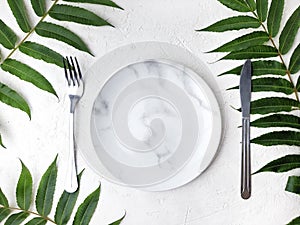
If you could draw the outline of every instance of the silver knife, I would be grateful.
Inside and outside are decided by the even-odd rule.
[[[241,185],[241,196],[244,200],[250,198],[251,194],[251,166],[250,143],[250,112],[251,90],[251,80],[252,70],[251,61],[248,59],[243,66],[241,73],[240,80],[240,94],[241,100],[242,122],[242,150]]]

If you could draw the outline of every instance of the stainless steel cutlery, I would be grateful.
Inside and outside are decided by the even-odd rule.
[[[252,68],[251,61],[247,60],[243,66],[241,73],[240,82],[240,94],[241,100],[242,122],[242,156],[241,179],[241,196],[244,200],[250,198],[251,194],[251,164],[250,141],[250,112],[251,90],[251,84]]]
[[[66,177],[65,184],[65,190],[70,193],[75,192],[78,188],[77,172],[75,152],[74,135],[74,116],[75,108],[78,102],[83,94],[84,89],[84,85],[80,68],[77,59],[72,57],[67,57],[63,59],[64,66],[65,76],[68,86],[68,94],[70,101],[69,127],[69,153],[68,160]]]

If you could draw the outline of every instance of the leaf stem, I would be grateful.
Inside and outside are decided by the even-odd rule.
[[[0,208],[3,208],[12,210],[16,210],[31,214],[38,216],[54,224],[57,224],[55,221],[46,216],[43,216],[35,212],[29,210],[25,210],[15,207],[5,207],[1,205],[0,204]]]
[[[18,51],[18,49],[28,38],[35,30],[38,24],[44,20],[48,15],[50,10],[56,5],[59,0],[55,0],[48,10],[47,11],[40,19],[37,23],[26,35],[11,51],[8,55],[3,61],[4,61],[12,56],[17,49]]]
[[[257,18],[265,32],[267,33],[271,42],[271,43],[276,50],[277,50],[278,54],[279,57],[282,63],[286,69],[286,73],[292,86],[293,86],[293,90],[295,94],[296,99],[299,103],[300,102],[297,88],[294,83],[290,72],[287,68],[286,64],[280,51],[273,39],[271,35],[269,34],[267,29],[266,27],[260,19],[259,19],[257,14],[253,11],[254,16]]]

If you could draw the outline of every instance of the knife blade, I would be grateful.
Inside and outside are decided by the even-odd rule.
[[[242,122],[242,150],[241,181],[241,197],[244,199],[249,199],[251,195],[251,166],[250,143],[250,113],[251,91],[251,83],[252,69],[251,60],[247,59],[242,68],[240,79],[240,96],[241,100]]]

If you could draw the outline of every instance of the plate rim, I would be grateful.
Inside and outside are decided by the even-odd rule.
[[[209,158],[209,162],[201,166],[202,163],[199,163],[199,169],[198,173],[193,176],[185,182],[182,183],[186,184],[197,177],[211,164],[215,157],[218,151],[221,144],[222,134],[223,129],[221,108],[218,100],[212,89],[207,82],[201,76],[201,75],[184,63],[180,63],[175,60],[163,58],[144,57],[143,59],[135,60],[132,62],[126,63],[116,69],[112,69],[114,72],[104,75],[104,79],[100,80],[102,81],[97,80],[98,90],[93,99],[92,103],[89,107],[91,108],[90,113],[92,113],[93,104],[96,98],[104,86],[109,80],[115,74],[130,65],[149,61],[153,61],[166,64],[170,66],[174,66],[178,69],[182,69],[182,65],[186,69],[191,78],[203,87],[206,87],[204,92],[208,98],[213,100],[213,105],[216,106],[217,112],[217,119],[215,116],[213,123],[216,123],[215,119],[219,125],[218,129],[219,131],[217,136],[212,133],[208,146],[209,147],[213,141],[215,142],[213,151],[207,151],[208,147],[205,151],[205,154],[203,158]],[[187,160],[182,166],[179,171],[168,177],[167,179],[154,184],[139,186],[134,186],[122,183],[112,179],[106,176],[92,165],[89,159],[82,149],[79,143],[79,151],[84,160],[93,171],[99,176],[113,183],[124,186],[128,187],[132,187],[144,190],[148,190],[152,191],[151,188],[155,191],[158,189],[166,190],[178,187],[184,184],[176,185],[172,185],[175,187],[167,188],[158,188],[159,184],[160,184],[170,179],[178,174],[192,159]],[[97,63],[102,59],[112,53],[117,51],[123,48],[129,47],[132,45],[125,45],[113,50],[107,54],[97,59],[93,65],[86,71],[86,74],[91,72]],[[88,130],[88,136],[91,136],[90,131],[91,127],[90,122],[92,116],[93,115],[89,114]],[[197,148],[192,154],[193,156],[197,152]],[[142,42],[141,44],[150,44],[147,42]],[[76,115],[76,122],[78,123],[78,118]],[[211,153],[207,157],[207,152]],[[84,95],[83,99],[88,96]],[[79,102],[79,106],[83,107]],[[83,108],[87,107],[85,104]],[[177,45],[176,48],[180,48]],[[214,126],[212,130],[215,130]],[[88,138],[91,140],[91,137]],[[160,42],[157,44],[161,44]]]

